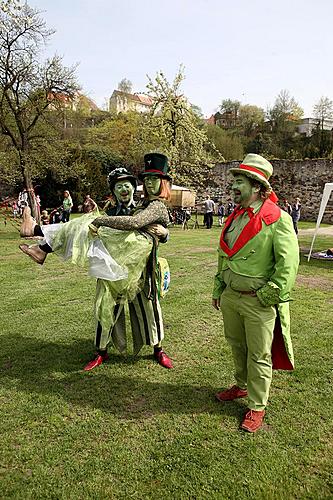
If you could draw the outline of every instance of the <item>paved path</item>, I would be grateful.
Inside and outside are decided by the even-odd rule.
[[[317,234],[319,235],[326,236],[333,236],[333,224],[332,226],[322,227],[320,227]],[[299,235],[304,236],[310,236],[314,234],[315,230],[315,228],[313,228],[308,229],[299,229]]]

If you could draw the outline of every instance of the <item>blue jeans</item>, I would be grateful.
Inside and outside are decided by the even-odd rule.
[[[69,210],[63,210],[62,213],[61,219],[63,223],[64,223],[69,221],[71,211]]]

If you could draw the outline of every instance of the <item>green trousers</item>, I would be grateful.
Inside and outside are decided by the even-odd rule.
[[[224,291],[221,297],[221,308],[223,316],[225,337],[231,347],[234,361],[236,385],[242,388],[247,388],[249,404],[249,408],[253,410],[263,410],[267,403],[272,376],[272,368],[271,351],[276,313],[275,307],[264,307],[256,296],[245,295],[235,291],[228,287]]]
[[[158,299],[153,300],[148,298],[146,293],[143,289],[129,304],[129,310],[133,342],[133,353],[137,354],[144,345],[156,346],[160,344],[164,337],[164,328],[161,307]],[[121,352],[126,351],[126,323],[125,319],[124,302],[114,306],[111,316],[113,320],[108,327],[102,325],[98,321],[96,331],[95,342],[96,348],[102,350],[106,349],[112,340],[116,348]]]

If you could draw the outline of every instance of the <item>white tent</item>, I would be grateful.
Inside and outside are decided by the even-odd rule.
[[[308,261],[310,260],[314,244],[320,225],[324,212],[331,194],[333,190],[333,183],[326,183],[324,187],[321,203],[317,220],[316,225],[315,231],[313,237],[310,249],[308,256]]]

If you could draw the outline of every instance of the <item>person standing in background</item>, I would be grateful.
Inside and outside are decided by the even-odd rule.
[[[18,206],[16,201],[14,201],[12,205],[13,217],[16,218],[18,214]]]
[[[225,208],[221,201],[218,207],[218,216],[219,226],[221,227],[223,225],[225,212]]]
[[[50,223],[50,218],[48,214],[47,210],[43,210],[41,213],[41,224],[44,225],[49,225]]]
[[[292,208],[290,204],[287,199],[284,199],[282,207],[282,209],[288,213],[290,216],[292,212]]]
[[[62,219],[61,219],[63,223],[68,222],[70,217],[71,210],[73,206],[73,204],[72,199],[68,190],[65,190],[64,193],[64,197],[62,205],[63,209],[62,214]]]
[[[298,233],[298,223],[300,219],[301,209],[300,198],[296,198],[295,203],[292,204],[291,216],[292,218],[294,229],[297,236]]]
[[[204,204],[204,222],[206,226],[207,229],[211,229],[211,228],[213,224],[213,214],[215,209],[215,205],[213,201],[214,200],[211,200],[209,195],[207,195]]]
[[[89,213],[97,209],[97,205],[95,201],[91,198],[89,194],[87,194],[83,203],[83,212],[85,213]]]
[[[229,200],[227,207],[227,215],[229,216],[233,211],[235,207],[235,204],[231,201],[233,200]]]

